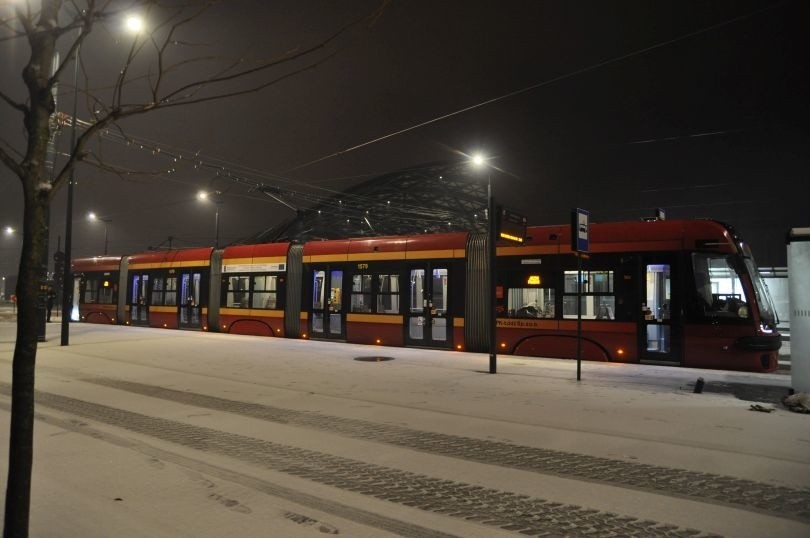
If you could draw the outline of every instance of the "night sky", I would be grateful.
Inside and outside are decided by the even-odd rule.
[[[809,226],[810,175],[808,3],[804,1],[495,1],[391,1],[372,25],[360,24],[308,59],[271,71],[273,78],[317,62],[315,66],[256,93],[226,100],[167,110],[122,122],[122,131],[110,130],[93,148],[109,166],[145,173],[116,175],[83,164],[78,168],[73,231],[73,257],[102,254],[105,226],[84,219],[91,210],[109,220],[109,249],[112,254],[134,253],[173,239],[173,247],[213,244],[214,206],[196,199],[198,189],[222,190],[221,244],[247,237],[293,216],[289,209],[250,189],[250,182],[278,186],[287,191],[326,196],[384,173],[482,151],[498,169],[492,179],[497,200],[528,216],[530,224],[565,223],[571,207],[589,208],[593,221],[636,220],[664,207],[668,218],[707,217],[732,223],[752,245],[761,266],[785,266],[785,234],[790,227]],[[216,6],[183,31],[171,58],[211,57],[213,62],[188,64],[172,72],[166,83],[175,86],[242,56],[244,66],[320,42],[345,24],[376,11],[379,1],[242,0]],[[111,23],[96,28],[81,52],[88,76],[79,85],[104,98],[132,42]],[[28,50],[24,41],[0,41],[0,89],[17,98],[25,96],[20,74]],[[22,199],[18,178],[0,167],[0,226],[21,227]],[[0,136],[5,143],[21,149],[24,135],[21,116],[0,102]],[[0,275],[16,274],[20,238],[0,234]],[[64,234],[65,192],[59,192],[52,205],[51,252]],[[71,113],[73,71],[69,68],[60,91],[58,109]],[[125,97],[139,99],[143,83],[134,82]],[[79,119],[89,119],[86,100],[80,98]],[[138,61],[133,72],[145,73],[146,62]],[[69,134],[63,132],[59,151],[65,151]],[[401,134],[362,144],[407,129]],[[259,75],[251,83],[272,78]]]

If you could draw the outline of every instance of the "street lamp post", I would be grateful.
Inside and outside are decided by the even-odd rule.
[[[203,200],[208,200],[210,197],[215,205],[215,237],[214,248],[219,248],[220,236],[220,207],[223,203],[221,198],[222,192],[218,191],[206,192],[208,191],[199,191],[197,195],[198,199]],[[210,196],[215,194],[215,197]]]
[[[497,206],[493,193],[491,179],[491,170],[487,168],[487,218],[489,279],[487,308],[488,316],[488,340],[489,362],[489,373],[493,374],[497,373],[497,345],[496,340],[497,318],[496,306],[497,302],[496,293],[497,280],[496,273],[497,252],[496,247],[497,234],[496,223]],[[486,159],[481,155],[477,154],[473,156],[473,164],[478,167],[486,166]]]
[[[104,223],[104,247],[103,254],[105,257],[108,253],[108,237],[109,233],[108,228],[109,228],[109,224],[113,219],[96,216],[98,215],[93,212],[89,212],[87,216],[88,220],[93,221],[100,221]]]
[[[66,212],[65,241],[63,283],[61,334],[61,346],[69,346],[69,327],[73,288],[72,277],[72,236],[73,198],[75,179],[75,164],[68,180],[68,186]],[[71,120],[71,130],[69,154],[75,150],[77,116],[78,102],[78,80],[81,43],[78,43],[74,53],[74,83],[73,112]],[[139,17],[134,15],[128,17],[124,23],[129,32],[136,35],[143,31],[143,20]],[[83,27],[79,25],[77,40],[81,40]]]
[[[214,247],[219,249],[220,219],[220,211],[221,201],[215,201],[215,208],[216,206],[215,215],[215,242]]]
[[[71,276],[72,246],[72,230],[73,202],[75,178],[75,164],[68,179],[65,233],[65,255],[63,275],[61,334],[60,345],[65,346],[69,345],[69,327],[73,288]],[[81,44],[78,44],[74,54],[74,80],[73,111],[71,119],[70,144],[68,152],[74,151],[76,135],[76,122],[78,103],[78,80],[80,53]],[[82,30],[80,26],[77,39],[81,39]]]

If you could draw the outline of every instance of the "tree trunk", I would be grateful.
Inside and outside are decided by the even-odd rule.
[[[54,52],[56,35],[53,31],[61,3],[57,0],[42,2],[41,15],[36,30],[28,35],[32,56],[23,71],[23,78],[28,89],[29,103],[24,120],[27,133],[27,148],[18,172],[23,187],[24,205],[23,240],[16,293],[18,298],[17,336],[13,359],[8,478],[7,482],[4,527],[4,537],[27,537],[29,524],[33,454],[34,398],[35,365],[37,348],[37,303],[46,272],[47,255],[44,251],[52,185],[47,176],[45,163],[50,130],[49,119],[55,108],[50,79],[50,68]]]
[[[28,530],[33,452],[34,394],[35,365],[37,346],[37,304],[43,265],[43,248],[46,224],[44,219],[47,200],[44,205],[41,200],[26,193],[26,202],[24,216],[25,223],[17,292],[18,301],[17,336],[13,359],[10,437],[9,442],[9,463],[5,510],[4,537],[23,537],[28,535]]]

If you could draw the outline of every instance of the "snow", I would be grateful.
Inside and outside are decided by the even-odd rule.
[[[137,413],[421,474],[732,536],[797,536],[810,534],[810,525],[790,518],[567,477],[527,472],[419,451],[142,395],[95,383],[96,379],[116,379],[281,408],[442,433],[734,477],[806,490],[810,484],[810,417],[778,408],[773,414],[750,411],[750,403],[723,392],[692,393],[693,382],[701,376],[708,385],[732,382],[789,389],[790,376],[650,366],[582,362],[582,381],[576,382],[576,361],[498,356],[498,374],[488,374],[488,355],[482,354],[72,323],[70,346],[59,346],[59,323],[52,323],[37,356],[37,390]],[[346,536],[391,536],[364,516],[350,517],[351,509],[460,536],[506,536],[507,531],[366,496],[208,452],[37,405],[31,536],[263,536],[315,536],[336,532]],[[10,384],[15,325],[0,321],[0,383]],[[7,462],[9,407],[6,396],[0,398],[0,457]],[[393,357],[390,361],[362,362],[353,359],[364,356]]]

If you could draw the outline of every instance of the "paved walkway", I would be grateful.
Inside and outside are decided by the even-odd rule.
[[[485,355],[134,328],[72,325],[71,347],[58,346],[58,324],[39,351],[37,455],[34,508],[32,518],[33,535],[214,536],[237,531],[246,536],[340,534],[355,536],[487,536],[517,534],[543,536],[797,536],[810,534],[810,416],[792,414],[777,404],[789,385],[789,376],[642,366],[583,363],[583,381],[576,382],[574,361],[501,357],[498,375],[487,375]],[[13,344],[12,323],[0,323],[0,364],[8,365]],[[0,379],[0,394],[9,394],[7,367]],[[707,381],[702,395],[691,392],[698,376]],[[753,403],[776,410],[770,414],[751,410]],[[0,412],[7,425],[7,404],[3,403]],[[67,500],[57,493],[73,491]]]

